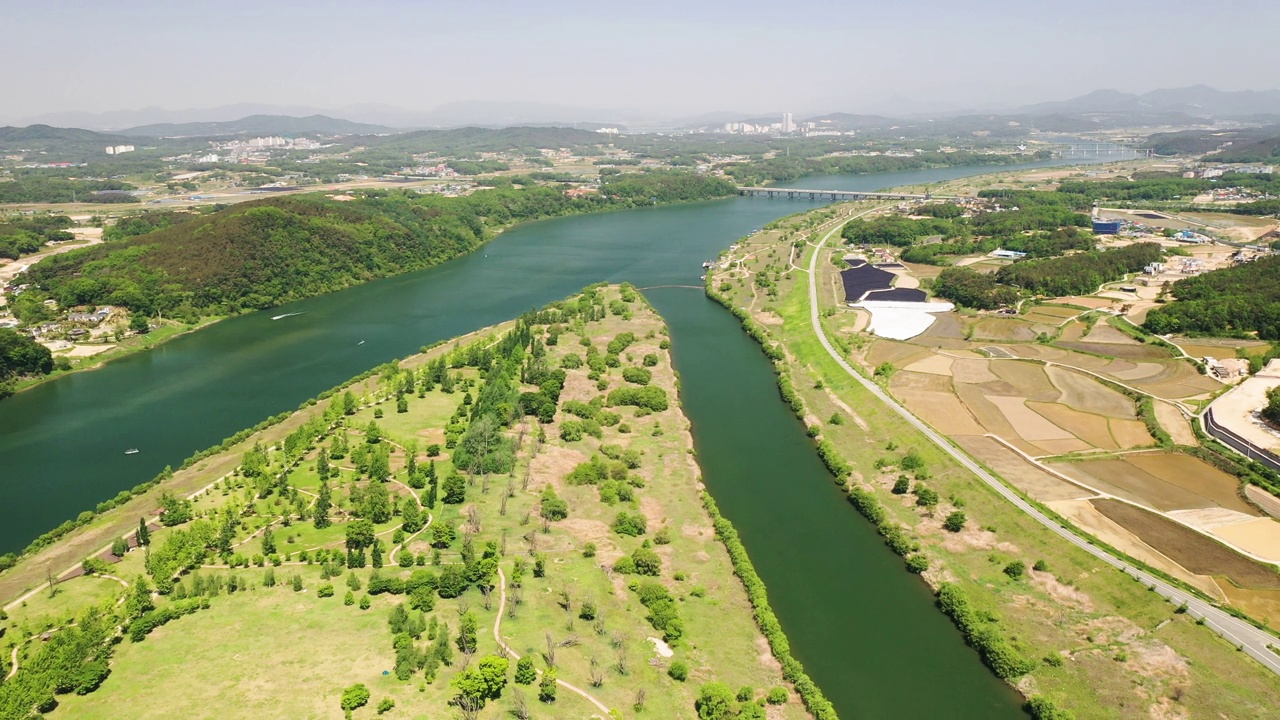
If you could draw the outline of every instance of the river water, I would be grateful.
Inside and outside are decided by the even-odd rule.
[[[739,529],[797,656],[845,718],[1022,718],[1015,695],[987,671],[942,614],[932,607],[932,596],[846,502],[815,454],[802,426],[780,401],[769,363],[729,313],[705,298],[700,289],[655,286],[700,286],[701,264],[738,238],[776,218],[822,204],[809,200],[732,199],[532,222],[511,229],[477,252],[428,270],[378,281],[260,313],[233,318],[91,372],[68,375],[0,402],[0,552],[14,551],[42,532],[269,415],[285,410],[375,365],[413,353],[421,346],[511,318],[599,281],[628,281],[643,289],[670,326],[674,356],[705,482],[725,514]],[[1002,168],[965,167],[892,174],[809,178],[790,186],[868,191],[996,171]],[[272,315],[302,313],[274,322]]]

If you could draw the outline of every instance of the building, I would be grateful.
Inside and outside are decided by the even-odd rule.
[[[989,255],[989,257],[1003,259],[1017,260],[1026,256],[1026,252],[1022,252],[1000,249],[992,251]]]
[[[781,132],[786,133],[791,133],[795,132],[796,128],[794,123],[792,114],[788,112],[789,113],[782,113]]]
[[[1092,225],[1092,229],[1095,234],[1118,234],[1123,224],[1121,220],[1104,220],[1094,219]]]
[[[118,145],[116,146],[107,146],[105,149],[106,154],[111,155],[117,155],[135,151],[135,146],[131,145]]]

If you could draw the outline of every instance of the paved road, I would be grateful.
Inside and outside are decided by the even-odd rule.
[[[1060,537],[1096,558],[1124,572],[1178,606],[1185,604],[1189,615],[1203,620],[1205,625],[1274,672],[1280,675],[1280,657],[1267,646],[1272,645],[1280,648],[1280,640],[1183,590],[1130,565],[1126,562],[1091,544],[1065,528],[1014,493],[1001,481],[959,450],[938,433],[903,407],[879,386],[854,370],[835,349],[828,339],[821,325],[817,295],[817,259],[827,241],[843,227],[844,223],[839,223],[818,242],[809,263],[809,305],[811,322],[814,332],[827,352],[847,373],[929,439],[1012,504]]]

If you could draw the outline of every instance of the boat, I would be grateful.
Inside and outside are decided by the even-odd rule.
[[[138,449],[134,448],[133,449],[129,449],[125,451],[125,454],[128,455],[138,454],[140,452]]]
[[[359,345],[363,345],[365,342],[365,340],[362,340],[357,343],[358,347]]]
[[[274,321],[289,317],[303,314],[303,312],[297,312],[293,313],[288,313],[275,316],[271,318]]]

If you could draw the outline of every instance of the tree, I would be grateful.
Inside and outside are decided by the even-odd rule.
[[[1019,579],[1024,576],[1026,569],[1025,563],[1022,561],[1014,561],[1003,567],[1003,573],[1012,579]]]
[[[144,576],[138,575],[134,579],[130,587],[128,598],[125,603],[125,608],[127,616],[132,619],[136,619],[155,609],[151,594],[151,588]]]
[[[946,518],[943,524],[944,528],[950,532],[957,533],[963,529],[967,520],[966,514],[962,511],[957,510],[950,513]]]
[[[374,530],[372,522],[367,519],[361,519],[349,523],[345,529],[346,547],[350,550],[361,550],[374,544]]]
[[[425,523],[425,518],[417,501],[412,497],[406,497],[401,504],[402,529],[406,533],[411,534],[419,532],[423,527]]]
[[[537,679],[537,675],[532,658],[528,655],[524,655],[517,661],[515,671],[514,680],[517,684],[526,685],[530,685]]]
[[[262,552],[264,556],[268,556],[277,553],[277,548],[274,536],[273,531],[268,527],[263,532],[261,539]]]
[[[477,646],[477,633],[478,625],[477,620],[473,613],[469,611],[462,616],[460,623],[460,627],[456,642],[459,650],[465,653],[469,651],[474,651]]]
[[[316,529],[323,529],[331,526],[331,520],[329,516],[331,505],[331,492],[328,484],[326,480],[322,479],[320,485],[316,502],[312,510],[313,524]]]
[[[553,488],[549,485],[542,491],[540,506],[540,516],[549,521],[557,521],[565,519],[568,515],[568,505],[566,501],[558,496]]]
[[[450,684],[459,690],[461,696],[471,701],[474,708],[482,708],[487,700],[499,698],[507,683],[507,673],[509,662],[508,658],[496,656],[486,656],[480,660],[475,668],[469,668],[458,674]]]
[[[428,487],[428,494],[423,506],[429,508],[434,508],[438,500],[439,485],[435,459],[429,462],[426,476]],[[429,446],[428,453],[432,450]]]
[[[727,684],[720,682],[710,682],[701,687],[699,696],[695,703],[699,720],[721,720],[730,718],[737,714],[737,708],[733,693]]]
[[[356,709],[365,705],[368,701],[370,697],[370,693],[367,687],[362,684],[355,684],[345,689],[342,694],[341,699],[341,707],[344,712],[349,714]]]
[[[136,542],[139,547],[148,546],[150,543],[150,537],[149,530],[146,523],[145,518],[140,518],[139,521],[138,529],[135,536]]]
[[[149,332],[150,326],[147,318],[144,314],[135,312],[130,319],[129,329],[134,332],[140,334],[145,334]]]
[[[328,449],[321,448],[317,457],[316,466],[316,471],[319,478],[322,483],[327,480],[330,474],[331,467],[329,461]]]
[[[649,576],[657,576],[661,574],[662,560],[651,548],[641,547],[635,550],[631,556],[634,564],[635,571],[637,574]]]
[[[372,545],[371,552],[371,566],[376,569],[383,567],[383,553],[381,541],[375,539]]]
[[[557,688],[556,679],[556,672],[555,668],[548,668],[543,674],[541,682],[539,684],[539,700],[545,703],[550,703],[555,701]]]
[[[382,431],[375,421],[371,420],[365,430],[365,435],[366,443],[371,445],[380,443],[382,439]]]
[[[668,675],[675,680],[682,682],[686,680],[688,676],[688,665],[682,661],[676,660],[668,667]]]
[[[446,504],[461,504],[465,502],[466,490],[466,483],[464,478],[455,471],[449,477],[444,480],[443,487],[444,492],[443,501]]]
[[[111,552],[115,557],[120,558],[124,556],[128,552],[129,546],[127,540],[122,537],[118,537],[113,540]]]

